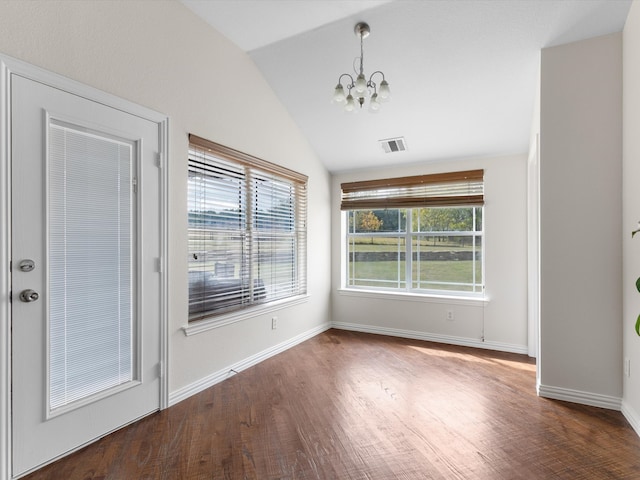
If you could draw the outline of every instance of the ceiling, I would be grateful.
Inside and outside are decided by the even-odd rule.
[[[632,0],[181,0],[188,7],[250,55],[326,167],[332,172],[420,162],[523,153],[528,151],[535,102],[540,49],[622,30]],[[341,106],[330,101],[340,73],[354,73],[354,61],[360,56],[359,38],[354,35],[353,26],[361,20],[371,26],[371,35],[364,40],[364,71],[367,76],[381,69],[390,85],[393,98],[374,115],[365,108],[356,114],[344,112]],[[407,151],[385,153],[378,140],[405,137]]]

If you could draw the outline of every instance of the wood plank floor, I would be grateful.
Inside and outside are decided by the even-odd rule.
[[[525,356],[335,330],[330,330],[184,401],[121,430],[25,478],[30,480],[185,479],[367,479],[475,479],[479,480],[552,479],[590,480],[613,479],[640,479],[640,440],[619,412],[538,398],[535,393],[535,364]]]

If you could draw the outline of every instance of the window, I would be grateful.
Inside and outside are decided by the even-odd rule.
[[[135,359],[133,343],[137,328],[135,295],[136,275],[136,199],[131,185],[136,171],[136,144],[52,119],[49,125],[48,165],[49,245],[49,362],[49,413],[59,412],[73,402],[135,380]]]
[[[483,290],[483,170],[342,184],[342,210],[346,211],[347,237],[346,286],[350,288],[389,289],[418,293],[481,294]]]
[[[190,321],[213,315],[299,295],[306,294],[306,176],[190,134],[188,190],[188,229],[189,309]]]

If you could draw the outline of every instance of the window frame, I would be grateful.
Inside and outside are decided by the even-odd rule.
[[[484,207],[476,206],[463,206],[459,205],[445,208],[474,208],[473,219],[474,230],[423,231],[413,230],[413,221],[407,221],[407,225],[404,231],[374,232],[350,232],[349,212],[370,211],[361,209],[345,211],[343,220],[345,227],[345,260],[343,288],[349,290],[364,290],[386,292],[394,292],[432,296],[452,296],[478,298],[483,296],[485,288],[484,235],[484,221],[481,230],[475,230],[477,224],[475,209]],[[415,262],[413,242],[416,237],[421,238],[446,237],[469,237],[472,244],[472,250],[474,257],[480,251],[480,282],[476,282],[476,266],[472,263],[472,281],[470,285],[473,291],[438,288],[421,288],[412,286],[416,281],[413,277],[414,264],[419,265],[420,261]],[[396,238],[404,241],[404,248],[397,247],[399,254],[403,254],[405,263],[403,279],[399,274],[395,281],[398,285],[397,287],[387,286],[357,285],[353,284],[353,276],[354,262],[349,261],[351,253],[349,246],[353,238],[371,238],[372,236],[383,238]],[[407,218],[411,218],[414,209],[393,209],[388,210],[405,210]],[[456,282],[441,281],[432,283],[443,285],[455,285]],[[381,283],[393,284],[394,280],[380,280]],[[377,279],[360,279],[372,281]],[[480,245],[476,243],[479,237]],[[425,283],[418,280],[418,284]]]
[[[233,164],[244,172],[242,179],[245,198],[239,202],[245,209],[238,217],[244,218],[241,228],[243,235],[237,241],[247,246],[239,261],[241,269],[248,274],[250,302],[243,299],[232,306],[195,312],[188,315],[189,322],[183,329],[185,335],[189,335],[245,319],[269,311],[274,311],[305,300],[307,296],[307,208],[307,176],[281,166],[202,138],[190,133],[189,138],[189,154],[188,171],[192,172],[192,156],[199,152],[202,157],[209,157],[212,161],[211,166],[216,162]],[[254,270],[257,254],[254,250],[254,245],[260,245],[266,236],[258,225],[264,220],[263,213],[253,211],[251,202],[255,203],[253,196],[259,189],[259,182],[265,175],[274,181],[290,187],[293,197],[291,231],[287,235],[293,239],[291,253],[294,260],[290,272],[292,277],[290,294],[286,293],[272,300],[266,300],[254,296]],[[187,231],[192,232],[192,223],[188,220]],[[188,249],[189,257],[194,251],[189,244]],[[246,274],[242,274],[239,281],[243,282]],[[202,272],[211,272],[211,268],[207,267]],[[268,235],[277,237],[275,230]],[[193,193],[189,184],[188,193]],[[189,294],[191,298],[191,287],[188,287]]]
[[[345,183],[341,184],[342,196],[341,202],[344,250],[341,267],[342,291],[408,295],[427,297],[450,297],[474,299],[485,299],[485,286],[484,177],[484,170],[465,171]],[[413,259],[414,254],[413,241],[420,238],[443,237],[459,237],[466,236],[471,239],[474,258],[480,251],[480,282],[476,282],[476,267],[472,264],[472,276],[471,291],[437,288],[415,288],[413,275],[414,263],[421,264]],[[351,244],[356,237],[369,238],[373,236],[380,237],[398,238],[398,277],[394,280],[390,279],[387,283],[397,282],[397,286],[383,286],[355,285],[353,270],[355,262],[351,262]],[[424,208],[473,208],[473,230],[465,231],[421,231],[418,227],[414,232],[413,217],[413,210]],[[399,219],[397,231],[353,232],[350,227],[349,213],[359,211],[375,211],[379,210],[405,210],[404,230]],[[477,230],[477,213],[476,208],[480,208],[481,222],[481,230]],[[404,272],[400,271],[400,261],[404,261]],[[433,282],[444,286],[449,282]],[[480,245],[475,244],[480,237]],[[399,260],[403,254],[405,260]]]

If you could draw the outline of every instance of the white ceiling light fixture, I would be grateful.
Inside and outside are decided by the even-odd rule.
[[[363,41],[370,33],[370,26],[366,23],[362,22],[355,25],[354,32],[360,39],[360,44],[359,71],[356,70],[357,76],[355,80],[352,75],[348,73],[344,73],[340,75],[338,83],[335,88],[333,97],[333,101],[339,104],[343,104],[346,112],[353,112],[357,111],[356,105],[363,107],[366,97],[370,97],[369,102],[369,108],[371,112],[377,112],[380,107],[380,102],[390,99],[390,92],[389,85],[381,71],[376,71],[371,74],[367,80],[364,73],[363,64],[364,53],[363,52]],[[374,76],[380,75],[382,79],[379,85],[374,82]],[[348,83],[343,86],[342,82],[344,77],[348,77]],[[345,96],[345,87],[348,93]]]

